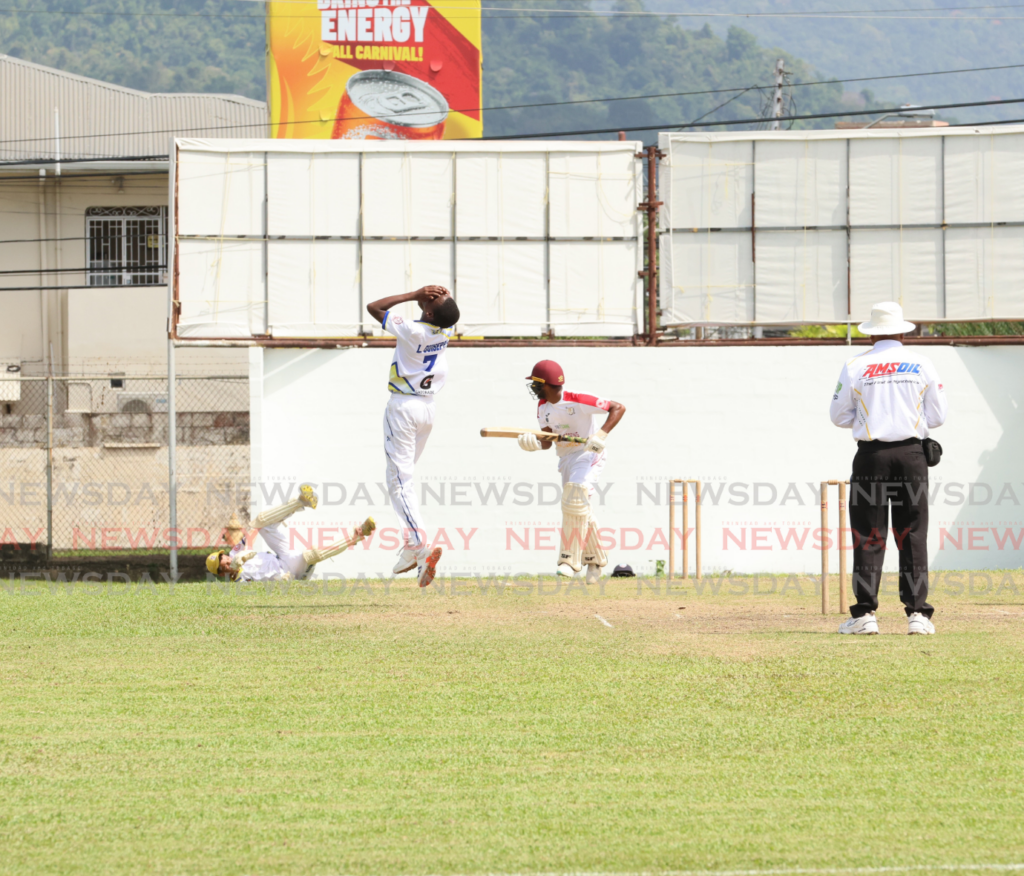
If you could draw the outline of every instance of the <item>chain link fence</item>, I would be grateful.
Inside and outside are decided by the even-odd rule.
[[[234,515],[243,526],[248,518],[250,480],[248,379],[243,377],[181,377],[176,380],[177,501],[179,530],[172,533],[169,523],[168,464],[168,386],[167,377],[133,376],[0,377],[0,563],[119,563],[166,566],[171,542],[176,539],[183,568],[189,569],[214,546],[223,543],[224,531]]]

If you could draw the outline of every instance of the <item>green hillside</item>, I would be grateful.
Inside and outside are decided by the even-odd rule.
[[[763,48],[749,32],[732,26],[722,39],[707,25],[695,31],[658,18],[557,17],[549,16],[485,19],[485,103],[492,106],[618,96],[653,94],[769,84],[777,56],[782,56],[799,79],[818,79],[816,71],[793,55]],[[650,125],[652,131],[708,116],[718,105],[732,101],[708,118],[725,120],[761,116],[767,101],[767,91],[752,90],[744,94],[706,94],[559,107],[490,112],[486,117],[487,135]],[[842,87],[825,85],[801,97],[801,111],[829,111],[838,105]],[[571,0],[557,4],[559,9],[587,9],[590,4]],[[616,3],[616,9],[643,9],[638,0]],[[551,8],[551,3],[541,0],[540,7]]]
[[[781,46],[826,74],[840,78],[1019,64],[1024,64],[1021,47],[1024,42],[1024,5],[985,5],[984,0],[942,0],[754,0],[733,0],[720,6],[703,0],[648,0],[651,10],[679,12],[712,11],[786,13],[785,17],[763,18],[751,17],[677,18],[686,27],[699,27],[706,23],[723,36],[730,26],[738,25],[753,33],[762,44]],[[874,82],[869,87],[889,105],[893,102],[939,103],[1024,97],[1024,67],[1018,69]],[[1024,104],[993,108],[957,109],[954,114],[962,122],[1024,117]],[[847,10],[877,10],[852,17],[802,18],[791,14],[800,12],[837,13]],[[846,90],[859,93],[864,84],[847,84]],[[942,12],[955,6],[956,12]]]
[[[484,102],[486,106],[549,103],[625,95],[700,91],[770,83],[776,57],[782,56],[798,80],[819,78],[819,74],[796,56],[763,47],[749,32],[734,27],[719,35],[710,27],[687,28],[657,17],[608,19],[570,13],[590,8],[588,0],[558,0],[568,16],[493,14],[484,21]],[[0,52],[110,82],[149,91],[230,92],[263,99],[265,95],[263,7],[229,0],[163,0],[157,4],[130,0],[14,0],[20,11],[0,14]],[[735,95],[726,93],[487,112],[484,129],[489,136],[596,128],[650,126],[652,131],[707,115]],[[710,117],[718,120],[761,115],[768,93],[754,89],[738,97]],[[838,105],[840,86],[810,88],[799,96],[800,111],[829,111]],[[626,0],[615,8],[641,10],[640,0]],[[550,9],[552,0],[533,0],[540,9]]]

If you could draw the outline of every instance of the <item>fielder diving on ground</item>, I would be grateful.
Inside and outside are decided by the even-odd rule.
[[[369,518],[348,537],[322,549],[311,548],[304,551],[289,549],[288,529],[282,525],[286,519],[301,509],[317,507],[318,498],[309,484],[302,484],[298,498],[276,507],[262,511],[252,522],[252,526],[272,550],[256,551],[249,549],[250,538],[244,538],[229,551],[219,550],[210,554],[206,561],[207,570],[214,575],[224,575],[235,581],[258,581],[299,580],[307,577],[316,564],[339,554],[372,533],[376,527],[373,518]]]

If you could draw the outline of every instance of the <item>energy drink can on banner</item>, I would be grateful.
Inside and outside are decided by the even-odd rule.
[[[448,102],[440,92],[428,83],[406,74],[385,70],[364,70],[349,77],[338,109],[331,139],[432,140],[442,140],[449,109]]]

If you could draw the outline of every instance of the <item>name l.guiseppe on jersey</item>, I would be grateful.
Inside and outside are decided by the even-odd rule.
[[[410,321],[389,311],[385,315],[383,329],[397,338],[394,357],[391,365],[388,388],[391,393],[426,396],[436,394],[444,385],[448,371],[446,351],[453,329],[442,329],[421,320]]]

